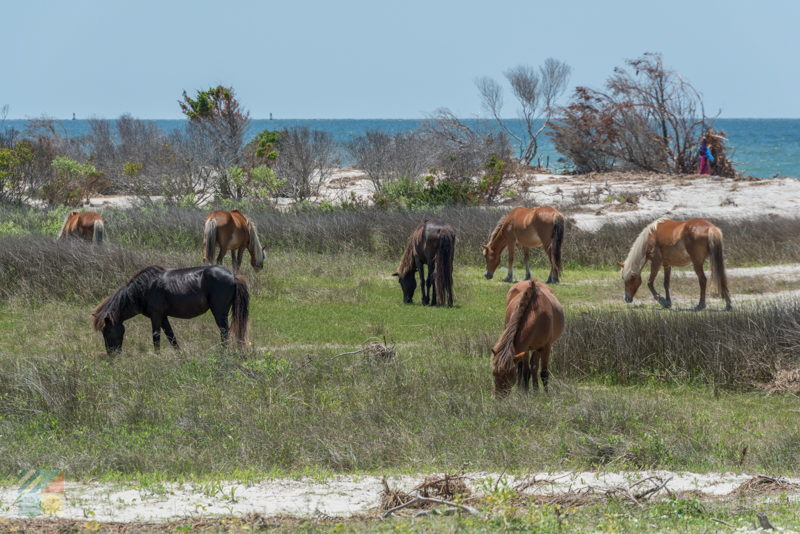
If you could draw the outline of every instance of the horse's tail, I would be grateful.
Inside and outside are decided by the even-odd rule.
[[[66,216],[62,224],[62,226],[57,237],[57,241],[58,240],[68,237],[67,232],[68,223],[73,216],[77,215],[80,211],[73,210]]]
[[[95,220],[93,227],[93,242],[98,245],[102,245],[104,241],[105,237],[105,233],[104,224],[103,220]]]
[[[714,226],[709,231],[708,237],[710,261],[711,265],[711,283],[718,293],[729,305],[730,301],[723,255],[723,236],[721,230]]]
[[[435,287],[437,302],[441,305],[453,306],[453,268],[455,241],[455,237],[454,233],[448,232],[441,232],[439,238],[439,246],[435,258]],[[445,294],[448,298],[445,304]]]
[[[535,280],[532,279],[528,281],[529,286],[523,292],[517,302],[516,307],[506,323],[505,328],[500,338],[492,350],[492,366],[494,371],[509,371],[516,366],[515,358],[516,354],[514,346],[517,334],[520,326],[524,320],[527,310],[536,303],[538,295],[538,291]]]
[[[561,213],[557,213],[554,217],[551,235],[550,249],[549,251],[551,264],[560,276],[562,269],[562,250],[565,227],[565,221],[564,217]]]
[[[204,229],[204,234],[203,247],[204,255],[203,260],[207,263],[213,263],[216,246],[217,225],[215,217],[211,217],[205,222]]]
[[[243,346],[247,343],[249,320],[249,290],[245,279],[240,276],[235,276],[235,285],[234,298],[231,312],[232,316],[231,325],[231,331],[239,344]]]

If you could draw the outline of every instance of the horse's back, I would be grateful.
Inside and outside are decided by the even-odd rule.
[[[235,290],[235,276],[227,269],[218,265],[208,265],[204,266],[164,270],[152,284],[148,293],[148,303],[151,308],[156,309],[165,315],[181,318],[191,318],[201,314],[217,303],[228,304],[232,301]]]
[[[538,281],[530,280],[517,283],[508,290],[507,298],[506,323],[517,305],[519,299],[529,287],[531,283],[535,284],[537,294],[534,305],[530,305],[517,338],[526,346],[520,348],[529,348],[538,349],[550,344],[557,340],[563,332],[565,323],[565,314],[562,305],[555,295],[547,285]]]

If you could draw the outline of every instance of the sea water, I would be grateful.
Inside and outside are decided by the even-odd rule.
[[[713,123],[716,129],[724,131],[731,148],[729,155],[741,174],[759,177],[785,176],[800,177],[800,119],[718,119]],[[425,125],[425,119],[252,119],[247,136],[248,141],[263,130],[277,130],[298,126],[327,131],[339,145],[339,163],[344,166],[351,164],[345,146],[347,142],[369,130],[380,130],[391,134],[412,131]],[[541,134],[538,154],[533,163],[547,166],[554,171],[566,170],[570,167],[555,150],[547,135]],[[76,137],[89,133],[89,122],[85,120],[56,121],[65,136]],[[151,120],[161,129],[168,132],[186,127],[186,120]],[[489,120],[473,119],[463,119],[470,127],[483,131],[496,130],[496,124]],[[14,128],[23,132],[28,125],[27,120],[7,120],[0,124],[0,128]],[[512,131],[522,133],[523,126],[520,120],[509,120]]]

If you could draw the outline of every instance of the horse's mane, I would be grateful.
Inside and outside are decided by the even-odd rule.
[[[414,259],[416,248],[422,238],[424,229],[427,219],[421,222],[412,232],[409,238],[396,273],[402,278],[409,274],[408,273],[416,268]]]
[[[521,295],[518,301],[515,309],[512,313],[499,340],[492,349],[492,365],[493,369],[507,371],[512,369],[515,363],[514,360],[516,353],[514,346],[519,328],[525,317],[526,311],[536,303],[539,292],[535,281],[532,279],[528,281],[529,285]]]
[[[69,222],[74,216],[79,214],[80,212],[76,210],[73,210],[65,217],[58,235],[58,239],[66,237],[66,232],[67,226]]]
[[[495,227],[490,234],[487,246],[491,244],[494,240],[497,235],[502,229],[506,223],[509,217],[510,212],[503,216],[497,223]]]
[[[623,265],[622,272],[622,277],[625,281],[633,274],[641,272],[647,260],[646,254],[647,244],[650,236],[660,223],[664,222],[667,218],[659,218],[648,225],[642,230],[634,242]]]
[[[132,277],[128,283],[96,307],[92,314],[93,320],[93,326],[95,330],[102,330],[107,318],[113,323],[117,322],[121,310],[131,305],[136,303],[137,298],[145,291],[154,277],[163,272],[166,268],[159,266],[150,266],[143,269],[138,273]]]
[[[263,263],[264,259],[264,253],[258,236],[256,224],[249,218],[244,216],[248,223],[248,231],[252,249],[251,256],[254,256],[254,261],[257,263]]]

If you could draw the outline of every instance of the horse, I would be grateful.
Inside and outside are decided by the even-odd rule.
[[[139,314],[143,314],[151,320],[153,345],[157,352],[160,348],[160,332],[162,328],[171,345],[177,349],[178,343],[167,317],[191,318],[201,315],[210,309],[220,331],[222,345],[226,345],[231,331],[240,345],[246,344],[249,313],[249,293],[247,285],[243,278],[234,275],[224,267],[213,265],[178,269],[166,269],[160,266],[150,266],[137,273],[127,284],[97,306],[92,314],[94,329],[103,333],[106,351],[110,355],[121,350],[125,329],[123,322]],[[230,328],[228,322],[229,310],[232,316]]]
[[[548,255],[551,267],[547,283],[559,283],[559,276],[562,269],[561,255],[565,224],[564,216],[557,210],[547,205],[532,209],[517,207],[500,219],[491,234],[487,245],[483,245],[483,252],[486,262],[485,278],[493,279],[494,272],[500,263],[503,249],[508,248],[508,274],[502,281],[513,282],[513,264],[515,247],[518,242],[523,249],[526,280],[532,279],[529,264],[530,248],[541,246]]]
[[[723,256],[723,236],[721,230],[708,220],[699,217],[682,222],[661,218],[646,226],[635,240],[625,261],[619,263],[624,284],[624,301],[631,303],[642,281],[641,272],[647,262],[652,262],[648,286],[654,298],[665,308],[670,308],[672,303],[669,291],[671,268],[692,264],[700,285],[700,300],[695,310],[702,310],[706,307],[705,300],[707,280],[703,268],[706,258],[710,256],[712,288],[715,285],[720,297],[726,302],[726,311],[732,308]],[[664,283],[665,297],[660,296],[654,286],[654,282],[662,265],[664,269]]]
[[[423,305],[442,305],[453,306],[453,262],[456,236],[452,225],[436,220],[432,221],[425,219],[411,233],[397,270],[393,275],[398,277],[402,290],[404,303],[412,303],[414,293],[417,286],[415,273],[419,273]],[[428,275],[426,280],[424,268],[427,264]],[[434,291],[430,292],[432,284]]]
[[[212,263],[217,245],[220,250],[215,262],[221,265],[228,250],[231,251],[233,274],[238,273],[241,266],[243,253],[246,248],[250,252],[251,265],[256,272],[263,268],[266,246],[261,246],[255,223],[236,209],[230,211],[212,211],[206,218],[204,227],[203,258],[206,263]]]
[[[520,282],[511,287],[506,297],[505,329],[493,348],[491,361],[495,384],[494,397],[505,397],[511,390],[516,380],[518,388],[527,394],[529,382],[532,376],[534,392],[538,392],[538,379],[536,375],[538,368],[544,390],[548,392],[549,371],[548,366],[553,344],[560,338],[565,326],[565,314],[562,306],[547,285],[532,279]]]
[[[105,235],[104,222],[103,218],[99,213],[93,212],[81,212],[76,210],[70,212],[65,218],[58,235],[57,240],[73,237],[81,238],[99,245],[103,243]]]

